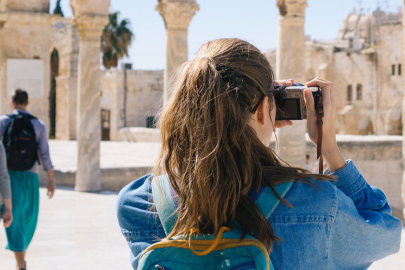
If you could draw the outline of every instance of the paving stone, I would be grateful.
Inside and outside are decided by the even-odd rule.
[[[40,188],[40,212],[37,230],[33,240],[27,252],[27,263],[30,270],[45,270],[49,269],[56,270],[69,270],[76,269],[80,270],[95,269],[100,270],[131,269],[129,258],[129,249],[124,238],[121,234],[117,221],[115,211],[115,205],[117,194],[112,192],[90,193],[84,193],[76,192],[69,188],[57,188],[54,199],[48,200],[45,188]],[[402,242],[400,252],[373,264],[370,269],[379,270],[387,269],[394,270],[403,270],[405,265],[405,227],[402,233]],[[13,254],[3,248],[6,242],[5,230],[0,229],[0,269],[4,270],[15,269],[15,262]]]

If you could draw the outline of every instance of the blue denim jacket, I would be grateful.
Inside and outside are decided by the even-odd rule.
[[[369,186],[350,159],[345,166],[332,174],[327,169],[326,174],[331,174],[337,176],[337,182],[324,181],[317,183],[318,189],[307,184],[296,181],[284,198],[295,207],[290,208],[283,204],[279,204],[269,220],[273,227],[276,235],[284,240],[279,245],[275,244],[270,256],[275,269],[366,269],[375,261],[399,251],[402,225],[401,221],[391,216],[391,209],[383,192],[374,186]],[[153,202],[150,183],[151,175],[146,175],[123,188],[118,196],[117,207],[117,213],[119,224],[131,250],[131,261],[133,268],[137,268],[139,256],[151,244],[166,236],[156,212],[152,210]]]

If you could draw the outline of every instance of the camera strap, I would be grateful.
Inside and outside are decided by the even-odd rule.
[[[317,102],[316,102],[317,128],[317,158],[319,158],[319,174],[323,174],[323,159],[321,150],[322,146],[322,129],[324,112],[322,100],[322,95],[318,95],[316,96]]]

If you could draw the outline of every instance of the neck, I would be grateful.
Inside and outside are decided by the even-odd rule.
[[[15,106],[14,109],[19,110],[26,110],[26,106],[21,106],[23,105],[19,106]]]

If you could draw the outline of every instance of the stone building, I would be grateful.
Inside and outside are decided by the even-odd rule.
[[[13,88],[20,87],[26,88],[30,95],[30,111],[35,115],[44,121],[48,131],[50,124],[49,112],[50,70],[51,40],[51,33],[52,21],[55,16],[49,15],[49,0],[34,0],[30,1],[20,0],[9,1],[5,0],[0,0],[0,114],[11,113],[10,100],[10,94]]]
[[[336,39],[331,41],[313,40],[307,38],[305,52],[305,79],[309,80],[317,76],[333,81],[335,85],[335,98],[337,110],[337,119],[336,132],[342,134],[357,134],[398,135],[402,134],[402,116],[401,101],[404,82],[402,71],[402,13],[387,13],[377,10],[371,14],[359,14],[355,12],[347,15]],[[48,130],[55,128],[55,138],[66,140],[76,139],[77,127],[77,100],[79,45],[79,31],[73,19],[49,14],[49,1],[45,0],[25,1],[19,0],[8,1],[0,0],[0,114],[11,112],[9,103],[10,93],[16,82],[29,91],[31,102],[30,111],[44,121]],[[124,92],[124,70],[101,71],[101,100],[103,137],[113,140],[122,140],[119,130],[124,127],[147,127],[152,121],[158,110],[157,105],[161,104],[164,91],[163,82],[164,78],[163,71],[127,71],[127,86]],[[50,69],[51,55],[55,49],[58,53],[58,75],[52,78]],[[276,51],[266,52],[271,63],[276,67]],[[56,98],[52,100],[51,85],[54,78],[56,85]],[[197,8],[194,3],[194,9],[184,21],[188,23]],[[28,69],[33,67],[36,72],[28,75],[23,67]],[[164,16],[168,15],[159,10]]]
[[[26,89],[30,96],[30,104],[29,109],[31,113],[44,121],[48,131],[55,128],[55,139],[68,140],[76,139],[77,125],[77,104],[79,44],[80,40],[78,27],[74,24],[74,18],[66,18],[49,14],[49,0],[25,1],[7,1],[1,0],[0,11],[0,114],[11,113],[10,100],[10,94],[13,88],[18,87]],[[124,76],[123,70],[101,72],[101,108],[109,114],[108,123],[103,118],[104,130],[107,126],[110,130],[109,139],[114,140],[121,140],[119,129],[126,126],[147,126],[147,118],[150,122],[157,112],[157,104],[163,99],[163,71],[140,71],[128,70],[127,79],[127,123],[123,122]],[[57,57],[58,74],[52,76],[51,71],[51,54],[56,49]],[[51,90],[52,79],[56,84],[56,95],[52,95]]]
[[[347,15],[336,39],[331,41],[311,40],[307,37],[306,46],[306,80],[310,80],[316,77],[326,78],[334,83],[335,93],[335,102],[337,114],[336,132],[340,134],[346,134],[365,135],[369,134],[384,135],[402,135],[402,95],[404,84],[404,78],[402,68],[402,41],[403,37],[402,22],[402,10],[397,13],[386,13],[378,9],[371,14],[359,14],[355,12]],[[265,52],[273,67],[276,67],[275,50]]]
[[[101,84],[102,95],[101,99],[102,117],[102,126],[104,131],[109,126],[109,140],[124,140],[119,130],[125,127],[152,127],[154,123],[154,119],[162,105],[163,99],[163,71],[125,70],[116,70],[114,71],[104,71]],[[107,139],[108,135],[104,135],[103,139]]]
[[[49,132],[57,123],[56,134],[56,139],[76,139],[77,86],[78,68],[79,34],[77,27],[73,24],[73,18],[66,18],[49,14],[49,0],[39,0],[31,1],[15,0],[11,1],[1,0],[0,5],[0,114],[11,113],[10,100],[10,92],[17,87],[23,88],[29,93],[30,99],[29,109],[32,114],[43,120]],[[51,77],[51,54],[55,49],[58,53],[58,73],[55,78]],[[56,80],[57,90],[57,95],[51,95],[51,89],[52,79]]]

